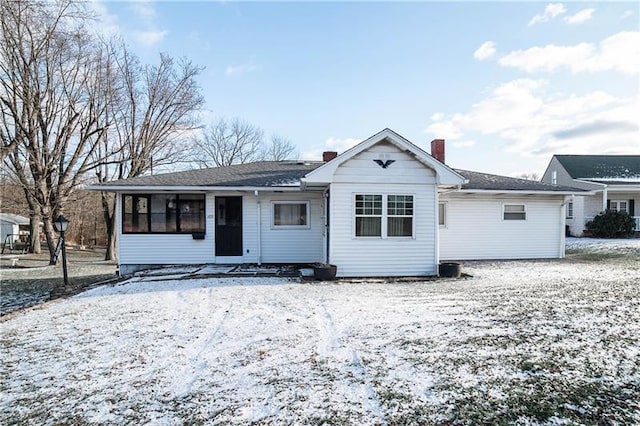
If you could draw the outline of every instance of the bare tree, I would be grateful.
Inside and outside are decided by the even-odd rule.
[[[185,60],[176,60],[165,54],[161,54],[157,65],[142,65],[123,43],[115,48],[116,66],[106,78],[110,86],[118,89],[107,92],[109,106],[104,112],[106,121],[113,122],[96,154],[97,159],[108,153],[105,160],[95,171],[99,182],[140,176],[158,167],[169,165],[182,160],[187,156],[187,133],[199,126],[194,113],[202,106],[204,100],[196,80],[202,69]],[[102,192],[102,207],[108,235],[106,260],[114,260],[116,256],[116,230],[114,206],[114,194]]]
[[[519,178],[534,181],[540,181],[540,177],[537,173],[533,172],[529,173],[523,173],[517,176]]]
[[[224,118],[219,118],[203,129],[201,138],[193,138],[193,143],[197,153],[193,159],[202,167],[213,167],[226,166],[234,164],[240,164],[258,160],[262,154],[264,133],[262,129],[238,118],[234,118],[230,121]]]
[[[266,146],[263,152],[262,157],[263,160],[280,161],[290,159],[297,154],[296,148],[294,144],[288,139],[279,135],[275,134],[272,135],[270,144]]]
[[[96,53],[94,44],[83,25],[87,18],[82,5],[70,0],[55,2],[22,2],[0,0],[1,9],[0,68],[0,101],[3,105],[2,130],[4,163],[22,186],[27,201],[31,209],[33,251],[39,251],[38,224],[42,220],[52,262],[56,238],[52,220],[63,211],[66,199],[81,182],[86,172],[95,166],[91,154],[106,130],[99,118],[106,105],[95,94],[100,83],[101,62]]]

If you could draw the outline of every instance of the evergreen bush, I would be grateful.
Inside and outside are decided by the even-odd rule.
[[[623,238],[631,236],[633,234],[635,226],[635,220],[626,212],[607,210],[600,213],[591,221],[587,222],[586,227],[589,232],[595,237],[604,238]]]

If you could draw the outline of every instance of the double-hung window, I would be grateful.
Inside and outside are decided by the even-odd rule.
[[[384,238],[403,237],[413,237],[414,210],[414,200],[413,195],[389,194],[390,195],[374,194],[355,194],[355,237],[380,237]]]
[[[526,220],[526,206],[523,204],[503,204],[503,220]]]
[[[123,233],[182,233],[205,232],[205,194],[123,194],[122,199],[122,227]]]
[[[382,236],[382,215],[383,211],[382,206],[382,195],[366,194],[357,194],[355,197],[355,235],[358,237],[378,237]]]
[[[573,202],[568,202],[566,206],[566,218],[569,219],[573,219]]]

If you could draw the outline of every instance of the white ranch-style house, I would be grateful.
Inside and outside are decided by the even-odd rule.
[[[542,178],[542,182],[553,184],[570,186],[584,189],[591,192],[576,196],[567,206],[566,219],[571,235],[582,236],[585,230],[585,225],[603,210],[625,211],[634,218],[636,231],[640,231],[640,213],[636,208],[640,199],[640,155],[554,155],[551,160]]]
[[[439,262],[447,260],[544,258],[563,258],[565,242],[565,206],[581,189],[449,168],[444,162],[444,140],[433,140],[431,155],[390,129],[385,129],[343,153],[325,152],[321,162],[269,161],[140,177],[95,185],[91,189],[117,192],[119,271],[124,275],[150,266],[184,264],[301,263],[328,263],[337,265],[337,277],[410,276],[437,276]]]

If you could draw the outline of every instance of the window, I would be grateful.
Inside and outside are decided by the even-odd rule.
[[[439,226],[446,226],[446,204],[444,203],[439,203],[438,206],[438,222]]]
[[[291,227],[308,227],[309,225],[308,218],[309,202],[273,202],[273,226],[278,228]]]
[[[621,201],[611,200],[610,203],[609,210],[620,212],[628,212],[628,202],[626,201]]]
[[[566,206],[566,218],[569,219],[573,219],[573,202],[569,202]]]
[[[413,234],[413,196],[409,195],[387,195],[387,236],[392,237],[411,237]]]
[[[122,215],[123,233],[182,233],[205,232],[205,194],[123,194],[122,199],[123,204]]]
[[[401,195],[355,194],[355,237],[413,237],[414,200],[413,195]]]
[[[355,213],[356,227],[355,234],[359,237],[365,237],[369,236],[378,237],[382,236],[382,195],[370,195],[358,194],[355,199]]]
[[[503,220],[526,220],[526,210],[525,205],[519,204],[504,204],[503,207]]]
[[[552,172],[552,184],[555,185],[557,184],[557,172],[558,171],[554,170]]]

